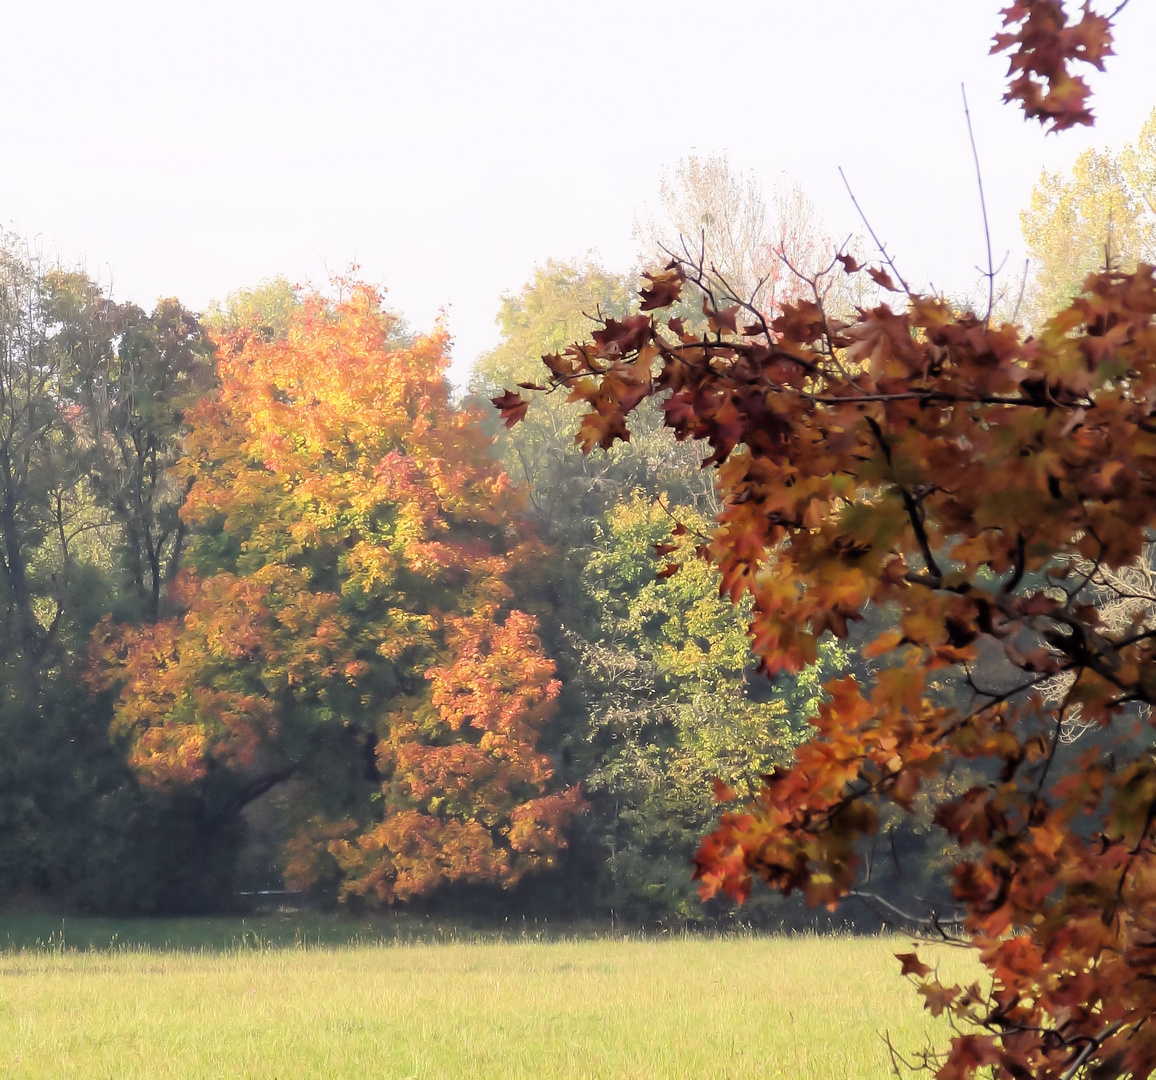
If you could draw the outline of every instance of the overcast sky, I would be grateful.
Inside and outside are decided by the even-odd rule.
[[[176,295],[193,308],[270,275],[320,284],[355,259],[418,330],[445,308],[455,340],[455,375],[497,339],[493,321],[502,293],[518,289],[538,262],[596,252],[609,268],[627,269],[637,261],[632,222],[655,205],[661,176],[686,154],[726,153],[736,168],[754,170],[769,186],[785,171],[811,193],[835,235],[858,227],[836,169],[843,165],[859,199],[909,280],[953,291],[971,287],[984,247],[959,86],[966,82],[984,171],[997,256],[1020,249],[1018,215],[1041,168],[1066,166],[1088,145],[1118,145],[1133,138],[1156,101],[1156,1],[1134,0],[1119,18],[1117,56],[1096,84],[1097,129],[1046,137],[1000,101],[1006,60],[986,56],[999,0],[666,0],[221,0],[0,0],[3,58],[0,64],[0,220],[66,263],[81,262],[123,298],[149,305],[160,295]]]

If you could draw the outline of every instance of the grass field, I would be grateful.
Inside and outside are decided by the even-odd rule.
[[[899,978],[892,954],[909,946],[905,939],[765,937],[422,942],[414,933],[388,944],[311,945],[309,925],[299,923],[290,947],[273,947],[269,933],[231,923],[234,947],[187,951],[124,945],[122,933],[111,950],[75,951],[69,943],[95,945],[111,925],[82,921],[65,924],[63,941],[51,930],[36,948],[16,948],[31,926],[2,920],[0,938],[11,946],[0,954],[0,1076],[16,1078],[176,1078],[533,1077],[680,1078],[758,1076],[813,1080],[887,1076],[890,1070],[879,1031],[888,1030],[898,1046],[921,1046],[929,1034],[944,1035],[920,1009],[912,988]],[[190,943],[206,925],[155,923],[153,945]],[[949,952],[937,954],[954,977],[962,977],[967,958]]]

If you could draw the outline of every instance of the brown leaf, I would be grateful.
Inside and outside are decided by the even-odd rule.
[[[639,291],[642,300],[640,311],[648,311],[670,307],[679,300],[685,278],[680,264],[673,262],[662,270],[642,274],[651,283]]]
[[[525,417],[529,403],[518,394],[512,391],[507,390],[501,396],[491,398],[492,404],[498,409],[506,427],[511,428]]]
[[[899,291],[893,280],[887,272],[883,268],[869,267],[867,270],[868,275],[882,288],[892,291]]]
[[[598,352],[601,357],[612,359],[621,357],[640,348],[651,334],[651,324],[649,316],[639,314],[620,321],[612,318],[606,320],[603,327],[593,332],[592,339],[598,347]]]
[[[728,332],[738,334],[737,319],[740,308],[736,305],[720,309],[713,306],[708,298],[704,298],[702,306],[703,314],[707,316],[709,328],[716,333]]]
[[[901,976],[913,974],[920,978],[924,978],[931,973],[932,969],[927,965],[921,962],[916,952],[901,954],[895,954],[896,958],[900,960],[902,965]]]

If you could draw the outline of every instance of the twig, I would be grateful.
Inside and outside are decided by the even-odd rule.
[[[1061,1080],[1072,1080],[1090,1055],[1096,1050],[1102,1047],[1103,1043],[1120,1029],[1123,1025],[1123,1021],[1117,1021],[1098,1036],[1089,1039],[1084,1047],[1061,1076]]]
[[[913,295],[909,285],[898,270],[892,258],[878,237],[858,202],[841,166],[838,169],[852,202],[865,226],[870,234],[884,260],[894,273],[909,298]]]
[[[905,911],[876,893],[859,890],[851,890],[848,895],[858,899],[870,908],[876,904],[891,911],[902,920],[911,925],[932,928],[943,934],[942,927],[945,920],[947,924],[962,925],[964,918],[962,914],[942,920],[933,912],[927,917],[917,916]],[[876,914],[885,921],[889,921],[886,916],[877,911]]]
[[[1018,297],[1013,311],[1011,321],[1012,325],[1018,325],[1019,314],[1025,292],[1030,263],[1030,259],[1025,259]]]
[[[981,207],[986,247],[988,269],[986,274],[989,285],[989,301],[985,318],[985,327],[989,326],[995,302],[995,270],[993,257],[990,231],[980,164],[966,94],[965,86],[961,83],[964,111],[976,174]]]

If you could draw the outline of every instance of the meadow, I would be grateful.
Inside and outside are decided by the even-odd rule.
[[[487,939],[411,929],[390,937],[356,925],[340,927],[284,918],[247,923],[135,923],[122,933],[97,920],[69,921],[28,942],[38,923],[0,922],[0,1076],[33,1080],[70,1077],[125,1080],[233,1077],[276,1080],[310,1077],[585,1077],[630,1078],[709,1077],[862,1078],[887,1076],[891,1069],[880,1033],[887,1030],[897,1046],[910,1049],[944,1039],[947,1030],[922,1012],[914,989],[899,977],[893,953],[909,948],[908,938],[697,936],[548,939],[536,931]],[[950,950],[931,951],[955,979],[968,974],[968,958]]]

